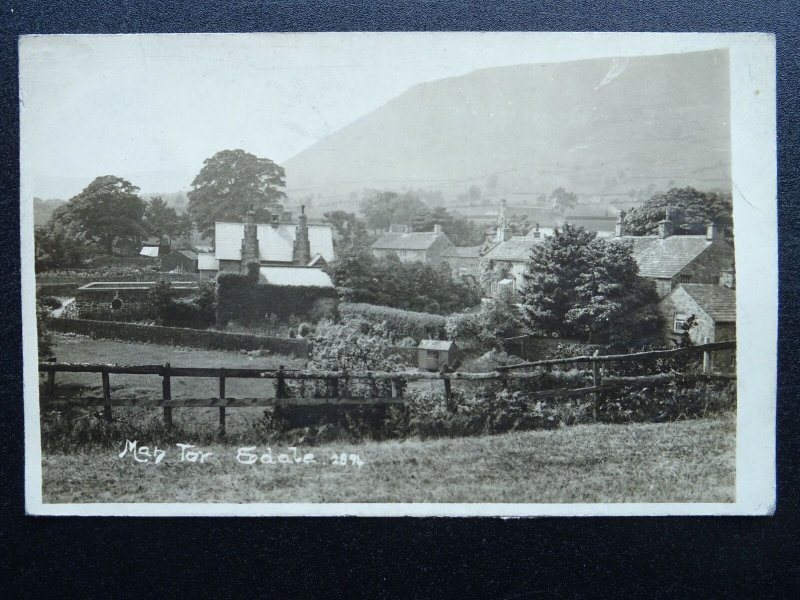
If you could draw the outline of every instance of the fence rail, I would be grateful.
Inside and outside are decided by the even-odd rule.
[[[333,405],[340,406],[382,406],[404,403],[403,390],[406,381],[443,381],[445,403],[448,410],[455,411],[451,388],[452,381],[476,382],[497,381],[505,386],[514,381],[536,380],[545,376],[541,371],[514,372],[518,369],[570,364],[591,363],[592,385],[587,387],[550,389],[529,393],[531,399],[593,395],[595,415],[601,393],[620,388],[636,388],[669,384],[673,382],[686,383],[736,380],[734,374],[712,373],[713,352],[736,349],[736,341],[729,341],[676,349],[603,356],[597,355],[544,360],[507,365],[490,372],[449,372],[446,367],[439,372],[402,371],[392,372],[339,370],[333,371],[288,370],[282,366],[275,370],[244,368],[176,367],[168,363],[161,365],[119,365],[115,364],[40,362],[39,371],[47,375],[44,398],[48,406],[103,406],[106,420],[112,420],[112,406],[162,407],[166,424],[172,425],[172,407],[218,407],[220,412],[220,430],[224,434],[227,407],[308,406]],[[703,354],[703,372],[673,372],[636,376],[604,377],[599,368],[601,364],[616,361],[643,361],[651,359],[694,354]],[[162,398],[120,398],[111,400],[110,374],[154,375],[162,377]],[[102,381],[103,396],[61,399],[56,396],[55,375],[66,373],[100,373]],[[220,394],[213,398],[172,399],[171,391],[172,377],[218,378]],[[226,398],[226,380],[231,378],[275,380],[275,397]],[[391,382],[391,395],[365,398],[353,398],[340,395],[340,383],[347,384],[351,379],[371,381],[373,385],[378,381]],[[307,398],[288,397],[286,380],[314,380],[327,382],[328,396]]]

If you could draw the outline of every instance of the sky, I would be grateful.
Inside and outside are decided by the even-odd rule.
[[[723,38],[714,35],[678,34],[406,33],[236,34],[26,36],[20,45],[20,87],[22,198],[72,198],[98,175],[116,175],[127,179],[146,193],[165,193],[188,189],[206,158],[221,150],[239,148],[280,163],[319,140],[389,101],[417,83],[460,75],[485,67],[572,60],[595,57],[645,55],[726,47]]]

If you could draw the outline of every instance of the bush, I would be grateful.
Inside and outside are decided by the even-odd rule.
[[[381,326],[389,336],[397,338],[410,337],[418,340],[430,337],[441,337],[445,331],[445,317],[440,315],[410,311],[369,304],[344,302],[339,304],[339,314],[345,323],[353,321],[359,322],[366,321],[372,326]]]
[[[41,306],[52,310],[62,307],[62,299],[52,296],[43,296],[37,299]]]

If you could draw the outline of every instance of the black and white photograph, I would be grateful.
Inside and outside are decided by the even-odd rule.
[[[21,212],[27,511],[34,514],[103,515],[254,515],[473,516],[771,514],[775,500],[775,393],[777,321],[777,260],[774,37],[758,34],[429,33],[43,35],[20,38]]]

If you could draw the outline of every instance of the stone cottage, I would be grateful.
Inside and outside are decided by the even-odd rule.
[[[663,298],[681,283],[717,284],[721,271],[732,269],[734,265],[734,250],[725,238],[725,228],[712,223],[708,225],[706,235],[690,235],[674,234],[673,210],[667,209],[666,218],[659,223],[657,235],[639,236],[628,236],[625,232],[624,219],[625,213],[619,210],[615,234],[609,241],[621,240],[630,242],[633,247],[633,255],[638,264],[641,276],[655,281],[659,297]]]
[[[391,254],[395,254],[403,263],[420,262],[433,265],[440,264],[444,259],[444,252],[453,245],[442,230],[441,226],[437,224],[432,232],[411,232],[394,226],[371,245],[372,254],[379,258],[384,258]]]
[[[680,283],[660,302],[659,309],[664,318],[665,326],[664,337],[676,344],[680,342],[685,322],[693,316],[695,325],[688,331],[692,342],[697,345],[707,343],[736,340],[736,317],[735,276],[733,270],[725,270],[720,274],[718,284],[694,283]],[[735,351],[715,352],[714,365],[715,369],[730,370],[735,367]]]

